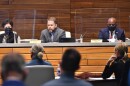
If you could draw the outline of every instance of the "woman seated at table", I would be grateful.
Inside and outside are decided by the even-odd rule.
[[[85,79],[89,77],[102,77],[104,79],[108,78],[114,73],[115,74],[115,78],[117,82],[121,82],[119,81],[121,80],[124,68],[124,65],[125,63],[128,59],[128,54],[127,56],[128,50],[128,46],[124,43],[120,43],[115,46],[115,51],[113,55],[112,55],[108,61],[102,74],[100,73],[91,73],[87,72],[77,75],[76,77],[83,79]]]
[[[116,81],[119,82],[121,81],[119,80],[121,80],[124,68],[124,65],[125,63],[128,59],[128,54],[127,56],[128,50],[128,46],[127,48],[126,44],[122,43],[120,43],[116,45],[115,48],[115,52],[109,59],[102,74],[103,79],[109,78],[113,73],[114,73]]]

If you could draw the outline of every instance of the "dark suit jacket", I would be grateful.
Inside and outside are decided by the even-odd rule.
[[[15,36],[16,44],[18,41],[18,35],[13,33],[11,34],[10,34],[6,41],[6,43],[14,43],[14,34]],[[3,39],[5,35],[6,34],[0,34],[0,43],[2,43]]]
[[[25,86],[23,82],[22,81],[18,81],[10,80],[9,81],[5,81],[2,86]]]
[[[104,42],[108,42],[107,38],[108,40],[109,38],[109,32],[108,28],[105,28],[100,30],[98,38],[101,39],[103,39]],[[124,30],[117,28],[115,29],[115,33],[116,35],[118,40],[123,40],[121,41],[125,42],[125,35]]]
[[[54,31],[53,43],[54,42],[59,42],[59,38],[65,38],[65,31],[59,28],[56,28]],[[40,39],[41,39],[43,43],[52,42],[51,39],[51,35],[48,30],[49,29],[46,29],[42,31],[41,34]]]
[[[114,72],[115,78],[116,80],[119,85],[119,83],[122,77],[125,63],[124,64],[123,60],[119,59],[121,57],[119,57],[109,65],[106,65],[104,70],[102,76],[104,79],[109,78]]]
[[[51,81],[44,84],[43,86],[92,86],[89,82],[81,80],[76,79],[75,80],[74,75],[70,74],[62,74],[59,80],[58,78],[56,81],[56,79]]]

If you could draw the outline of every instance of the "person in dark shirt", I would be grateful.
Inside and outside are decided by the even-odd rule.
[[[79,69],[80,65],[79,64],[81,59],[81,55],[80,54],[77,50],[73,49],[67,49],[64,53],[62,57],[62,59],[60,63],[61,75],[60,79],[55,80],[57,79],[48,82],[43,85],[44,86],[92,86],[89,82],[77,79],[74,77],[75,73],[75,71]]]
[[[128,48],[126,45],[127,44],[121,43],[117,44],[115,47],[115,51],[114,55],[112,55],[108,61],[102,74],[103,79],[109,78],[114,72],[115,78],[116,80],[119,85],[120,80],[121,80],[124,68],[124,65],[125,63],[128,59],[128,54],[127,56]]]
[[[15,32],[13,32],[13,23],[10,19],[6,19],[2,22],[2,26],[4,29],[4,33],[0,34],[0,43],[17,43],[18,42],[18,38],[20,38],[20,36],[17,36],[19,35]]]
[[[3,82],[2,86],[25,86],[24,81],[26,79],[27,73],[25,67],[24,69],[25,62],[23,56],[19,55],[21,54],[14,53],[10,53],[6,55],[5,55],[2,60],[1,63],[1,77]]]
[[[31,58],[32,60],[26,64],[26,66],[37,65],[51,65],[49,62],[45,61],[42,59],[43,57],[44,50],[42,45],[38,44],[36,44],[32,46],[31,51]]]

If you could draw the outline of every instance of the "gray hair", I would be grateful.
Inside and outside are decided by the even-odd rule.
[[[44,57],[43,56],[43,54],[44,50],[42,45],[40,44],[36,44],[32,46],[30,51],[36,55],[40,58]]]

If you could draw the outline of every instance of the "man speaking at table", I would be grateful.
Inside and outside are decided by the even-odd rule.
[[[49,19],[48,17],[47,23],[47,27],[49,28],[42,30],[40,38],[42,42],[42,43],[53,42],[59,42],[60,37],[61,38],[65,38],[65,31],[61,29],[58,27],[57,26],[57,22],[55,17],[50,17]]]

